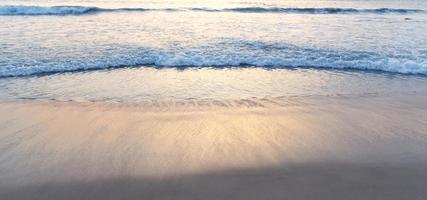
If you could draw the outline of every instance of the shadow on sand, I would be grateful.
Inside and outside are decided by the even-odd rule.
[[[358,199],[368,200],[373,199],[382,199],[386,200],[401,199],[421,200],[427,198],[427,168],[418,166],[411,168],[382,165],[315,164],[298,166],[255,169],[228,170],[198,174],[179,175],[179,176],[157,178],[139,177],[120,177],[100,180],[46,183],[35,185],[0,189],[0,199],[12,199],[16,200],[27,199],[61,200],[74,199],[100,199],[104,200],[113,199],[203,199],[243,199],[247,200],[256,199],[302,199],[306,200],[311,199],[343,199],[347,200]]]

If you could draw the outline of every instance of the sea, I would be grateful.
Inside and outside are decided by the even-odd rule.
[[[421,0],[199,0],[1,0],[0,5],[0,99],[36,99],[66,101],[143,101],[203,99],[237,99],[258,97],[336,95],[358,96],[367,94],[414,93],[427,92],[427,1]]]

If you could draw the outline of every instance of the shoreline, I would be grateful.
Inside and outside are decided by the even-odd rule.
[[[260,102],[264,97],[273,99],[282,98],[328,96],[341,96],[392,95],[396,93],[404,93],[408,95],[415,93],[427,94],[427,81],[424,77],[363,72],[330,70],[299,69],[293,70],[284,69],[280,70],[269,70],[262,68],[246,68],[212,69],[207,68],[180,70],[173,68],[164,69],[144,68],[135,68],[131,69],[120,69],[109,71],[95,71],[84,73],[78,73],[60,74],[48,76],[6,79],[0,79],[0,99],[22,99],[35,100],[42,99],[49,100],[87,102],[96,101],[118,102],[169,103],[190,103],[196,101],[224,101],[231,106],[237,104],[236,100],[249,100],[253,97],[259,97],[253,101]]]
[[[245,199],[279,199],[285,196],[295,199],[328,199],[335,198],[358,199],[422,199],[426,194],[424,189],[427,184],[427,160],[424,155],[427,150],[427,97],[421,93],[410,95],[395,94],[387,95],[370,95],[362,97],[331,96],[282,98],[267,98],[271,103],[247,104],[231,107],[217,106],[213,104],[189,106],[174,104],[162,104],[152,107],[144,104],[95,102],[9,101],[0,102],[0,179],[0,195],[13,199],[118,199],[122,197],[128,199],[148,198],[163,199],[213,199],[222,198]]]

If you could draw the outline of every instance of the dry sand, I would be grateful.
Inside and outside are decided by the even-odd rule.
[[[185,199],[364,199],[427,199],[427,94],[396,95],[372,95],[360,96],[308,97],[249,99],[234,101],[198,101],[139,104],[121,103],[93,103],[25,101],[0,102],[0,199]]]

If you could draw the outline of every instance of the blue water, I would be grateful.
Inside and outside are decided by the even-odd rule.
[[[7,0],[0,3],[0,77],[7,77],[108,68],[120,68],[130,66],[151,65],[165,67],[211,67],[248,66],[284,68],[295,67],[334,68],[347,68],[365,70],[376,70],[412,74],[427,74],[427,5],[426,1],[280,1],[177,1],[171,2],[139,0],[118,1],[76,0],[66,0],[42,1],[38,0],[12,1]]]
[[[123,101],[207,99],[233,99],[272,96],[344,95],[387,94],[394,93],[427,93],[427,1],[421,0],[398,1],[394,0],[282,0],[278,1],[244,0],[182,0],[165,2],[160,0],[49,0],[2,0],[0,4],[0,98],[75,100],[90,101],[106,100]]]

